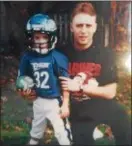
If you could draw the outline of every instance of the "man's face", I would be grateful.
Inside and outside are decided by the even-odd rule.
[[[71,31],[73,34],[74,43],[76,43],[76,45],[81,46],[85,45],[83,46],[85,46],[91,42],[93,40],[93,36],[96,30],[97,25],[96,22],[96,16],[90,16],[89,14],[81,13],[79,14],[78,14],[74,16],[72,21],[71,24]]]

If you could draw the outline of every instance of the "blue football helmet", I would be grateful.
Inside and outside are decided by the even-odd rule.
[[[57,42],[57,34],[56,36],[57,29],[55,21],[48,16],[48,15],[41,14],[37,14],[33,16],[28,20],[26,27],[26,32],[28,37],[29,43],[29,48],[38,53],[42,54],[46,54],[53,49],[54,49]],[[48,35],[48,42],[40,42],[36,44],[36,42],[34,42],[32,38],[34,33],[36,32],[40,32],[40,33]],[[47,48],[45,48],[39,47],[45,43],[48,43]]]

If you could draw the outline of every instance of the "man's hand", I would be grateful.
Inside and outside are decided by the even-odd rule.
[[[64,118],[69,117],[70,113],[69,106],[64,104],[63,103],[60,109],[60,114],[61,118]]]
[[[99,84],[95,78],[92,78],[88,80],[88,84],[84,84],[83,87],[83,92],[86,93],[92,93],[97,89]]]
[[[88,80],[88,85],[91,86],[98,86],[99,85],[98,81],[94,78],[92,78]]]
[[[28,100],[32,100],[36,99],[36,94],[35,90],[29,89],[25,90],[19,89],[17,91],[19,95],[23,97],[23,98]]]
[[[83,81],[82,77],[78,76],[76,76],[72,79],[75,80],[81,85],[84,83],[84,79]]]
[[[80,82],[77,81],[79,80],[74,79],[76,80],[65,77],[60,76],[59,78],[61,81],[61,85],[63,90],[69,90],[67,91],[75,92],[80,91],[80,85],[81,87]]]

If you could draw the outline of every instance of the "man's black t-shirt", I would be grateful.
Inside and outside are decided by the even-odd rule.
[[[82,72],[92,72],[90,73],[94,76],[91,77],[95,77],[99,83],[99,85],[105,85],[113,82],[117,82],[116,64],[115,58],[115,54],[113,50],[109,48],[98,48],[97,46],[91,45],[88,49],[81,51],[83,50],[77,50],[71,45],[69,45],[64,47],[64,46],[60,48],[60,51],[64,53],[69,59],[70,64],[69,65],[69,71],[72,76],[75,76],[77,73]]]
[[[96,126],[103,123],[104,124],[109,125],[112,129],[112,131],[116,140],[116,144],[118,145],[123,144],[130,144],[131,136],[130,128],[130,124],[127,117],[125,113],[118,103],[114,100],[115,98],[112,100],[107,100],[103,98],[91,98],[91,100],[87,99],[87,100],[78,101],[76,100],[74,95],[72,96],[71,94],[70,107],[70,119],[73,138],[73,141],[75,145],[84,145],[88,144],[90,145],[94,145],[93,134],[93,132]],[[77,73],[83,71],[89,71],[93,73],[98,81],[100,85],[105,85],[110,83],[117,82],[116,68],[115,59],[115,55],[113,50],[109,48],[99,48],[95,46],[92,45],[91,47],[86,50],[82,51],[75,50],[73,46],[60,47],[61,50],[59,51],[63,52],[66,56],[68,56],[70,63],[69,69],[70,73],[74,76]],[[120,123],[120,125],[118,121],[122,122]]]

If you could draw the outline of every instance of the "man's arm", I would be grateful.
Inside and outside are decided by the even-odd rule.
[[[83,93],[93,98],[95,97],[97,98],[112,99],[114,98],[116,94],[117,84],[118,83],[112,83],[102,86],[97,86],[93,84],[89,84],[91,83],[87,84],[81,86],[81,91],[82,89]]]
[[[63,90],[69,90],[67,91],[75,92],[82,91],[82,94],[85,94],[93,98],[95,97],[96,98],[113,99],[116,94],[117,83],[113,83],[107,84],[103,86],[98,86],[98,83],[96,79],[94,78],[89,79],[89,83],[88,84],[80,85],[80,83],[76,80],[64,77],[59,77],[59,78],[61,81],[61,83]]]

